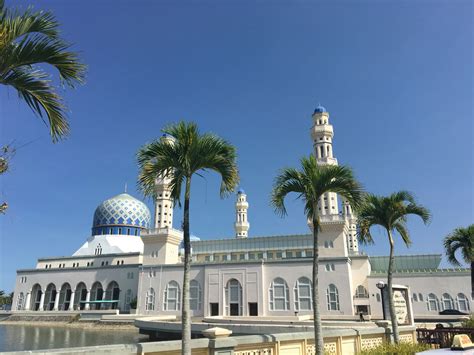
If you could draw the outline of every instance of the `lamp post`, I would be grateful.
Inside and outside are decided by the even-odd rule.
[[[378,283],[377,281],[376,287],[380,290],[381,294],[382,308],[383,314],[383,318],[384,320],[386,319],[385,304],[383,288],[384,290],[386,287],[386,285],[384,281],[379,281]]]

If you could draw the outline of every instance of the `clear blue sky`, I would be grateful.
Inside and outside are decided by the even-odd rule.
[[[312,111],[319,101],[327,108],[335,129],[334,152],[340,163],[350,165],[368,191],[384,195],[400,189],[413,190],[420,202],[432,209],[433,221],[428,228],[414,218],[409,224],[414,243],[409,251],[397,240],[397,253],[441,253],[441,239],[453,229],[473,223],[473,4],[469,1],[284,1],[199,1],[181,2],[165,1],[62,1],[32,1],[36,8],[53,10],[62,24],[64,37],[72,41],[89,67],[86,85],[66,94],[71,113],[71,135],[66,141],[52,145],[45,127],[17,97],[13,91],[0,87],[1,143],[13,142],[20,148],[12,161],[11,172],[1,178],[1,198],[9,202],[10,208],[5,216],[0,216],[1,239],[0,289],[13,290],[16,269],[34,267],[37,257],[70,255],[89,237],[94,209],[103,200],[121,192],[127,181],[131,195],[139,196],[135,188],[137,172],[135,153],[141,145],[160,135],[160,129],[166,124],[182,119],[196,121],[203,131],[213,131],[235,144],[238,149],[241,185],[247,191],[249,203],[250,236],[308,233],[300,202],[288,201],[289,217],[282,219],[275,215],[268,203],[272,182],[279,168],[297,165],[300,157],[311,153],[312,147],[309,132]],[[218,179],[209,174],[205,180],[197,178],[193,181],[191,220],[192,232],[203,239],[233,236],[234,197],[223,200],[218,197]],[[372,255],[387,254],[386,237],[380,234],[376,246],[365,249]],[[175,210],[175,227],[180,225],[182,211]],[[26,6],[24,1],[6,1],[9,6]]]

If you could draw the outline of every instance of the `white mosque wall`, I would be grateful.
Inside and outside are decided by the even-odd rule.
[[[98,235],[90,237],[73,255],[75,256],[90,255],[97,255],[99,249],[101,254],[108,254],[127,253],[136,252],[143,253],[143,242],[141,238],[137,236],[121,235]]]
[[[429,316],[438,316],[439,312],[448,309],[456,309],[468,313],[473,312],[473,306],[470,294],[471,290],[470,275],[468,271],[439,270],[437,271],[422,273],[398,273],[394,274],[393,283],[408,286],[410,289],[410,295],[413,307],[413,311],[416,317]],[[367,278],[371,303],[372,317],[382,317],[382,306],[376,295],[380,294],[380,290],[376,287],[377,282],[382,281],[386,283],[386,275],[371,275]],[[452,304],[448,297],[442,297],[448,295],[452,300]]]
[[[127,291],[131,296],[131,298],[136,297],[136,291],[138,288],[138,264],[128,264],[130,265],[110,266],[105,266],[88,268],[68,269],[54,269],[42,270],[34,269],[17,271],[17,275],[12,310],[35,310],[31,305],[33,304],[36,290],[40,289],[43,294],[47,292],[48,286],[53,285],[55,290],[59,294],[63,286],[69,285],[72,291],[76,291],[78,285],[84,284],[87,292],[90,292],[94,284],[99,282],[105,294],[107,288],[114,280],[118,285],[120,290],[118,308],[122,310],[127,309],[126,300]],[[48,300],[46,298],[43,303],[46,304]],[[19,300],[23,300],[21,305]]]

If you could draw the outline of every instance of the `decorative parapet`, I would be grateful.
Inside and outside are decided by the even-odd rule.
[[[314,332],[302,332],[265,335],[253,335],[230,337],[228,329],[220,328],[210,328],[207,333],[211,338],[191,339],[192,355],[315,355]],[[324,328],[325,353],[332,355],[349,355],[356,354],[362,350],[374,348],[387,340],[387,335],[384,328],[336,329],[330,329]],[[149,342],[134,344],[122,344],[72,348],[41,350],[28,351],[28,353],[36,355],[43,354],[60,354],[64,355],[81,354],[102,354],[129,355],[134,354],[147,355],[179,355],[181,351],[181,340],[173,341]],[[404,326],[399,328],[401,342],[412,342],[416,341],[415,327],[408,327]]]

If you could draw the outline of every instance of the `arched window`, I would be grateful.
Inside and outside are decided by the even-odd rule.
[[[117,309],[118,307],[118,303],[120,296],[120,289],[118,284],[116,281],[112,281],[108,284],[105,295],[105,299],[111,301],[116,301],[108,304],[111,305],[106,307],[108,308]]]
[[[368,293],[366,289],[363,285],[359,285],[356,290],[356,298],[368,298]]]
[[[422,302],[423,302],[423,297],[422,293],[419,293],[418,296],[419,301]]]
[[[64,283],[61,288],[60,291],[58,307],[60,311],[69,310],[71,306],[71,304],[70,306],[71,296],[71,287],[69,283]]]
[[[145,306],[145,310],[150,311],[154,310],[155,300],[155,292],[153,288],[149,288],[146,294]]]
[[[459,293],[457,296],[458,309],[463,312],[469,312],[470,308],[469,301],[467,297],[462,293]]]
[[[431,292],[428,296],[427,301],[428,310],[431,311],[438,311],[439,309],[439,302],[437,296],[432,293]]]
[[[55,285],[51,283],[47,286],[44,301],[43,310],[53,310],[57,291]]]
[[[289,310],[289,290],[287,285],[285,281],[281,278],[277,278],[273,280],[270,286],[269,291],[270,310],[274,311],[278,311]]]
[[[443,307],[444,310],[453,309],[454,309],[454,302],[452,298],[448,293],[444,293],[442,297],[442,301]]]
[[[377,302],[381,302],[381,297],[379,293],[378,294],[377,292],[376,297]]]
[[[243,314],[242,289],[240,282],[236,279],[231,279],[226,283],[225,294],[225,314],[231,316],[240,316]]]
[[[95,255],[101,255],[102,253],[102,248],[100,243],[99,243],[96,248],[95,251]]]
[[[416,293],[413,293],[413,301],[416,302],[418,301],[418,298]]]
[[[24,293],[22,292],[18,295],[17,302],[17,310],[23,310],[24,308],[24,300],[25,302]]]
[[[295,310],[299,311],[312,310],[312,284],[310,280],[306,277],[300,277],[296,282],[294,290]]]
[[[190,285],[190,309],[193,310],[199,310],[201,309],[202,301],[202,292],[201,287],[198,281],[196,280],[191,280]]]
[[[90,301],[102,301],[103,299],[103,288],[101,283],[99,282],[95,282],[92,286],[90,293]],[[92,303],[90,307],[91,310],[97,310],[101,309],[101,303]]]
[[[333,284],[330,284],[327,289],[327,304],[328,310],[340,310],[339,298],[338,291],[337,287]]]
[[[124,304],[125,308],[124,306],[125,311],[129,311],[131,307],[130,306],[130,302],[131,304],[133,294],[131,289],[128,289],[125,294],[125,299]]]
[[[169,282],[165,290],[164,297],[164,310],[172,311],[176,311],[180,310],[180,291],[178,283],[176,281],[172,281],[170,282]]]

